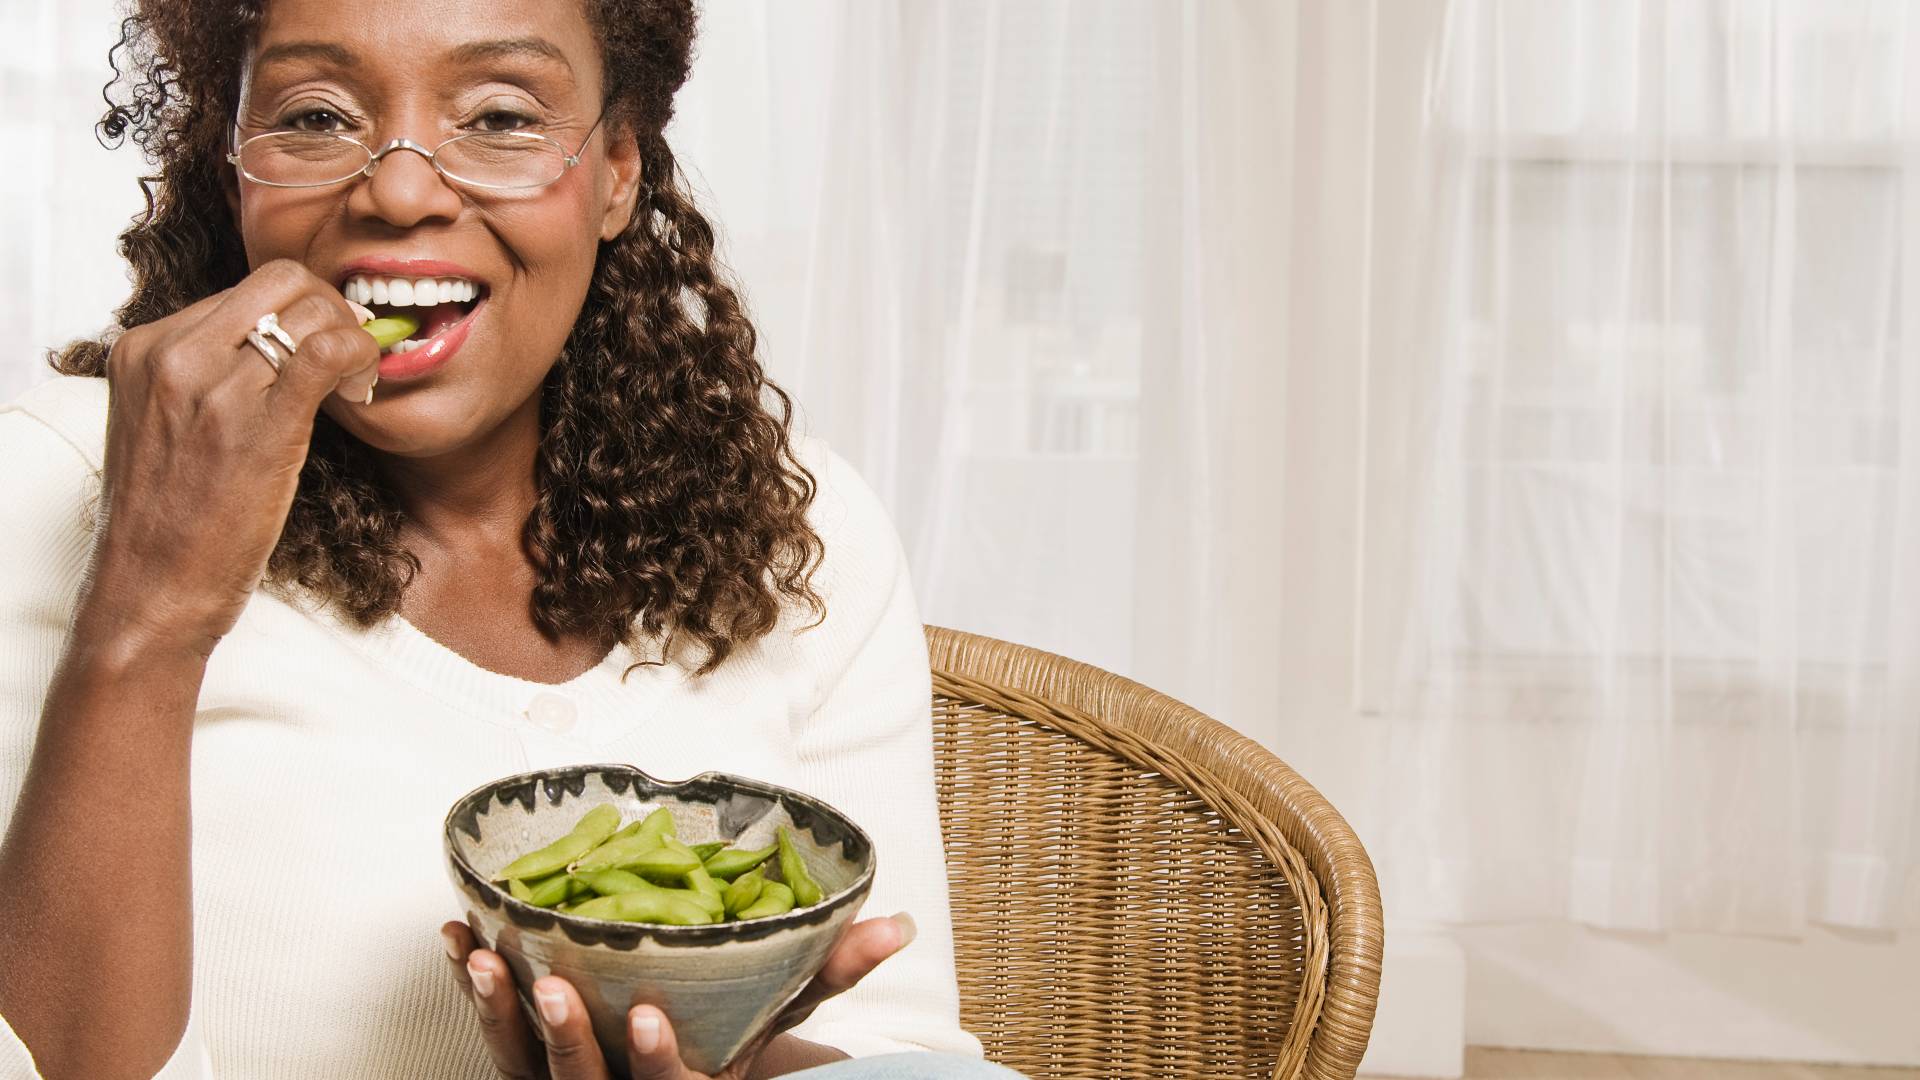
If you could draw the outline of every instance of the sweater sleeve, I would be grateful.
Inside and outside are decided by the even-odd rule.
[[[917,938],[849,991],[825,1002],[793,1033],[858,1057],[902,1051],[931,1050],[980,1057],[981,1043],[960,1025],[946,869],[935,786],[928,654],[904,550],[880,500],[847,463],[832,451],[822,451],[824,542],[829,549],[820,574],[827,615],[820,625],[798,635],[799,648],[815,651],[817,688],[814,703],[795,732],[799,759],[811,778],[815,794],[847,813],[874,841],[877,858],[876,878],[861,917],[885,916],[904,909],[916,920]]]
[[[9,825],[26,776],[45,695],[62,652],[72,608],[91,550],[90,514],[97,485],[98,417],[87,412],[104,410],[102,388],[61,385],[74,380],[55,380],[0,408],[0,538],[0,833]],[[166,1080],[208,1080],[212,1075],[203,1041],[190,1017],[184,1038],[157,1077]],[[0,1080],[39,1078],[31,1053],[0,1016]]]

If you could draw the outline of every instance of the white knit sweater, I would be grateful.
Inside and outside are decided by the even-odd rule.
[[[636,656],[623,648],[567,684],[545,685],[482,669],[397,618],[364,632],[331,615],[257,595],[212,656],[200,696],[192,746],[194,966],[190,1029],[162,1077],[472,1079],[493,1074],[471,1008],[448,973],[436,927],[463,912],[441,867],[440,826],[450,803],[470,789],[507,774],[570,763],[627,762],[668,780],[720,769],[808,791],[845,811],[874,837],[880,861],[865,915],[912,912],[919,937],[854,990],[823,1005],[795,1034],[860,1055],[926,1048],[979,1056],[980,1043],[960,1028],[944,863],[934,790],[927,653],[903,550],[884,508],[856,472],[820,439],[800,435],[795,450],[820,482],[810,517],[827,550],[814,582],[829,610],[821,626],[795,634],[812,616],[796,609],[771,633],[695,682],[686,666],[644,667],[620,680]],[[101,468],[108,390],[102,380],[64,377],[36,386],[0,412],[0,828],[12,815],[92,539],[86,510]],[[0,1021],[0,1078],[37,1076],[27,1050]]]

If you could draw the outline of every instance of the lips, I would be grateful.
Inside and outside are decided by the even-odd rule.
[[[338,267],[332,280],[343,295],[382,316],[403,312],[420,319],[423,325],[410,340],[419,343],[406,351],[385,350],[378,364],[381,382],[400,382],[423,378],[448,363],[465,342],[479,314],[491,296],[489,279],[464,264],[437,258],[411,258],[388,255],[369,255],[355,258]],[[428,304],[386,303],[364,295],[364,285],[359,295],[348,292],[348,284],[355,278],[379,279],[383,290],[391,286],[396,301],[407,300],[396,280],[459,279],[477,286],[473,299]]]

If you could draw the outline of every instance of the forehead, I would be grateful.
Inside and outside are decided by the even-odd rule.
[[[295,78],[318,71],[371,78],[408,78],[494,67],[522,69],[565,78],[585,89],[599,86],[599,49],[581,3],[564,0],[273,0],[267,6],[251,51],[253,81]]]

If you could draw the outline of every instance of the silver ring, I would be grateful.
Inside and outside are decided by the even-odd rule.
[[[256,349],[270,365],[277,375],[281,370],[283,360],[277,350],[275,344],[257,330],[247,332],[247,342]]]
[[[257,332],[271,337],[285,349],[289,356],[298,350],[295,341],[279,324],[276,312],[268,312],[260,317],[256,325]]]

